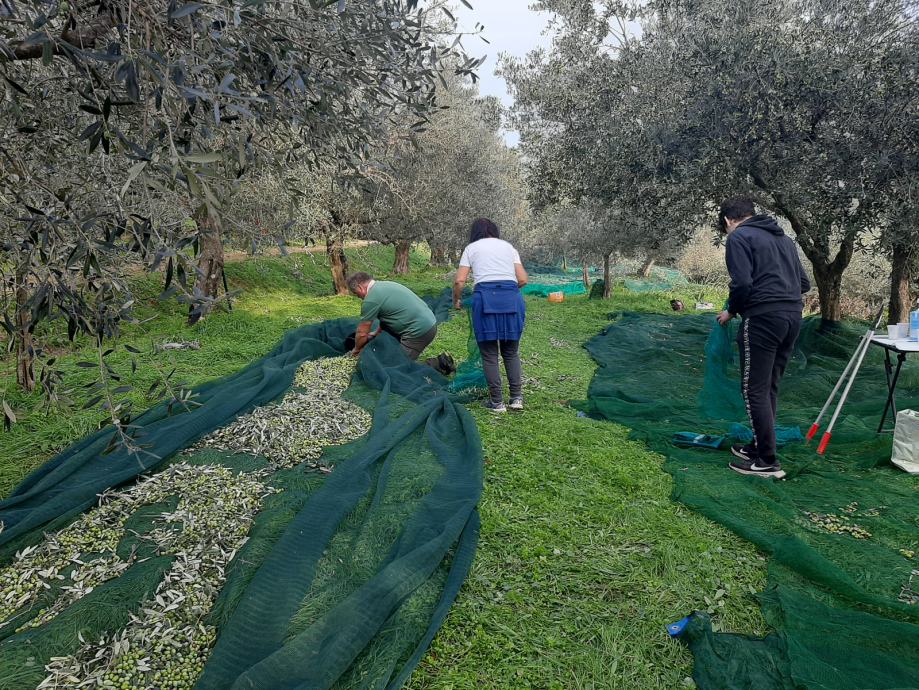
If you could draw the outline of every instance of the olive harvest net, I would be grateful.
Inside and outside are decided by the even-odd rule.
[[[623,282],[625,289],[634,292],[642,293],[647,292],[666,292],[688,284],[688,280],[679,270],[666,267],[652,267],[648,278],[626,278]]]
[[[357,361],[343,356],[345,339],[354,332],[355,320],[336,320],[292,330],[272,352],[236,374],[198,387],[189,409],[169,411],[161,404],[136,419],[140,455],[118,448],[104,455],[112,431],[105,429],[72,446],[34,472],[0,506],[0,688],[342,688],[398,688],[407,680],[441,625],[470,568],[478,539],[478,503],[482,485],[482,449],[473,419],[446,391],[446,380],[431,369],[408,360],[390,335],[377,337]]]
[[[788,477],[781,481],[742,476],[728,469],[727,438],[720,449],[675,446],[671,439],[682,432],[726,436],[732,424],[748,424],[740,395],[734,341],[735,328],[717,327],[712,316],[668,316],[626,313],[613,315],[613,325],[586,345],[599,366],[583,408],[590,416],[611,420],[632,428],[632,436],[666,457],[664,468],[674,478],[673,498],[749,540],[769,556],[768,587],[757,597],[766,622],[775,631],[762,639],[713,632],[707,613],[691,614],[681,635],[694,653],[696,685],[705,690],[766,690],[777,689],[866,690],[919,688],[919,478],[900,472],[890,464],[891,435],[876,433],[887,393],[881,348],[872,348],[856,380],[824,458],[803,443],[788,442],[778,453]],[[817,319],[807,319],[780,391],[778,425],[809,428],[854,350],[861,332],[853,325],[822,333]],[[902,372],[897,399],[899,408],[919,409],[919,366],[908,362]]]
[[[546,297],[551,293],[563,293],[566,297],[587,293],[588,289],[584,286],[581,269],[573,270],[566,270],[559,267],[534,265],[529,265],[527,269],[529,280],[528,284],[521,289],[522,294],[537,297]],[[597,269],[593,268],[589,271],[595,273]]]

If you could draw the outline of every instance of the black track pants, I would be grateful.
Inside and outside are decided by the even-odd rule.
[[[488,384],[491,402],[503,402],[503,388],[499,365],[499,350],[504,363],[508,379],[510,399],[522,397],[522,371],[518,340],[494,340],[492,341],[479,341],[478,346],[481,353],[485,377]]]
[[[740,353],[741,385],[743,397],[754,435],[754,443],[760,457],[770,461],[776,454],[775,426],[779,385],[799,334],[801,321],[800,312],[771,312],[743,318],[737,337]]]

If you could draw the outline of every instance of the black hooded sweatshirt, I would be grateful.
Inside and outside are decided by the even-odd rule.
[[[726,244],[726,263],[731,278],[728,311],[748,317],[768,312],[783,311],[801,311],[803,307],[802,295],[811,289],[810,283],[800,262],[794,241],[784,234],[774,218],[764,215],[756,215],[743,222],[728,236]]]

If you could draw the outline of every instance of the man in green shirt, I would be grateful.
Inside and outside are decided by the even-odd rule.
[[[407,356],[414,361],[434,339],[437,332],[435,316],[426,303],[408,288],[398,283],[387,281],[376,281],[367,273],[359,272],[351,275],[347,281],[350,292],[362,300],[360,320],[355,337],[355,346],[350,354],[357,357],[370,340],[384,330],[398,339]],[[372,331],[374,320],[379,320],[380,324],[376,331]]]

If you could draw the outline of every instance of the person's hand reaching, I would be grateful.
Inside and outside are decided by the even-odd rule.
[[[725,310],[718,315],[717,319],[720,325],[724,326],[735,317],[735,314]]]

